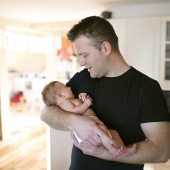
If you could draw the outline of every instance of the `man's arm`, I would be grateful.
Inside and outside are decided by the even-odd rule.
[[[41,113],[41,117],[40,115],[41,120],[51,127],[57,130],[70,131],[71,129],[71,123],[69,118],[69,116],[70,118],[72,113],[68,114],[70,113],[66,112],[57,106],[47,106],[45,105]]]
[[[57,130],[70,131],[74,131],[84,142],[87,141],[93,144],[93,145],[97,145],[102,142],[100,138],[103,138],[106,142],[111,143],[112,143],[112,140],[102,131],[98,125],[99,124],[105,125],[99,119],[87,117],[88,116],[82,116],[74,114],[70,112],[67,112],[56,106],[49,106],[51,107],[45,106],[41,114],[41,120],[43,121],[51,127]]]
[[[102,146],[99,147],[93,146],[89,143],[82,143],[78,144],[74,139],[75,146],[82,150],[85,154],[94,156],[102,159],[121,162],[134,164],[153,163],[162,163],[166,162],[169,158],[170,154],[170,122],[153,122],[151,123],[143,123],[142,122],[141,127],[147,139],[148,140],[137,143],[138,147],[138,149],[136,153],[130,156],[126,157],[119,156],[115,157],[115,148],[112,149],[113,153],[112,154]],[[111,145],[108,145],[110,148],[111,151]]]

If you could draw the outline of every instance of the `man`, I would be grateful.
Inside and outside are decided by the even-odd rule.
[[[78,56],[80,65],[87,68],[74,76],[66,85],[71,87],[76,97],[80,93],[84,92],[90,95],[93,99],[93,104],[92,108],[100,120],[92,118],[70,114],[56,107],[45,107],[40,118],[52,127],[59,130],[68,130],[75,131],[78,136],[83,140],[83,143],[78,143],[74,137],[74,143],[70,170],[113,170],[143,170],[143,163],[152,163],[165,162],[168,160],[170,153],[170,122],[169,124],[170,118],[169,114],[162,91],[158,83],[154,80],[141,73],[134,68],[128,65],[123,58],[119,50],[118,39],[113,28],[109,22],[100,17],[92,16],[82,20],[69,31],[67,36],[73,43],[76,55]],[[98,124],[102,124],[101,119],[108,129],[114,129],[112,133],[116,130],[126,145],[131,145],[136,142],[138,146],[138,151],[134,154],[128,157],[116,156],[115,152],[115,148],[110,140],[99,127]],[[107,145],[107,150],[100,144],[101,138],[105,140]]]

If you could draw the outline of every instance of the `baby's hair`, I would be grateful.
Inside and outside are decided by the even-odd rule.
[[[42,99],[47,106],[52,106],[56,105],[56,97],[58,92],[56,87],[55,84],[59,81],[53,81],[51,82],[44,87],[42,91]]]

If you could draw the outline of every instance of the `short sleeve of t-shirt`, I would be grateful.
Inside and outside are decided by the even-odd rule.
[[[162,91],[160,86],[158,82],[154,80],[150,79],[150,81],[147,81],[144,86],[143,90],[142,90],[139,98],[140,114],[140,119],[141,123],[151,122],[164,121],[170,121],[170,116],[168,108]]]

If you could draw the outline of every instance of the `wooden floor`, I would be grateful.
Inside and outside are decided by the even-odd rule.
[[[45,127],[43,124],[36,127],[30,128],[24,131],[18,133],[14,135],[9,139],[8,140],[0,141],[0,170],[46,170],[46,140]]]

